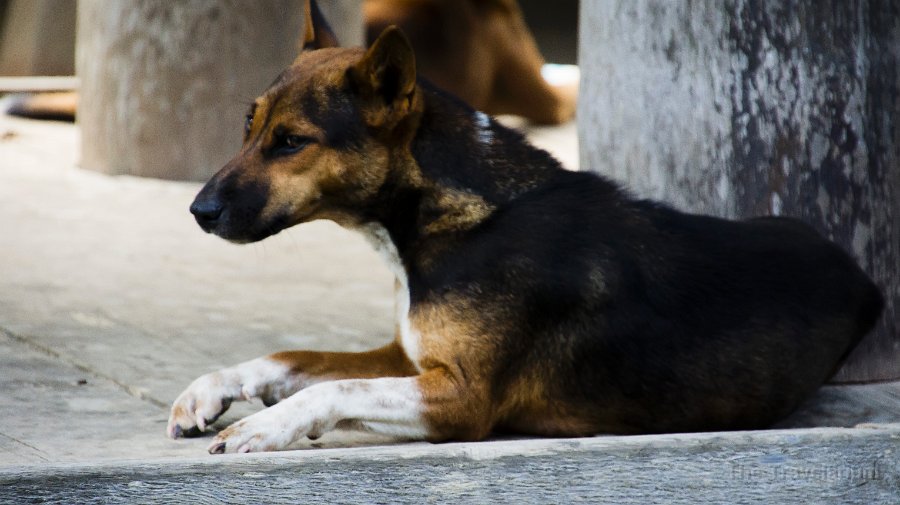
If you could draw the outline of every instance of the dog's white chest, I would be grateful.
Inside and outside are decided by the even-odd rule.
[[[405,275],[397,278],[397,285],[395,289],[395,298],[396,322],[402,346],[408,357],[416,367],[421,371],[419,364],[421,339],[421,335],[413,326],[409,318],[410,302],[410,295],[406,277]]]
[[[400,337],[401,344],[407,356],[417,369],[419,368],[421,337],[412,324],[409,317],[411,302],[407,275],[396,247],[390,238],[388,231],[381,224],[371,223],[358,229],[362,233],[384,260],[396,279],[395,294],[395,324]]]

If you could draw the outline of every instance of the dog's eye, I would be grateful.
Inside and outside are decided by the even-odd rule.
[[[285,135],[278,138],[274,147],[274,153],[283,155],[292,154],[300,151],[312,142],[312,138],[295,135]]]
[[[253,118],[253,114],[247,114],[245,117],[245,123],[244,125],[245,133],[249,133],[252,127]]]
[[[308,143],[309,139],[294,135],[287,135],[284,142],[286,147],[293,149],[298,149],[304,147]]]

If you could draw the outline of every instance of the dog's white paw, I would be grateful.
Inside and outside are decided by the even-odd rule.
[[[217,434],[208,448],[209,454],[238,453],[272,451],[285,449],[293,442],[305,436],[314,438],[318,435],[311,432],[311,423],[307,422],[309,416],[298,414],[285,401],[249,416],[229,426]]]
[[[315,439],[336,428],[366,431],[409,440],[426,439],[430,433],[422,417],[423,405],[416,377],[394,377],[370,379],[352,379],[323,382],[301,390],[273,406],[240,420],[217,434],[208,449],[211,454],[270,451],[286,449],[294,442],[304,437]]]
[[[171,438],[179,438],[185,436],[196,436],[202,432],[230,407],[232,401],[239,398],[243,400],[241,384],[238,379],[220,371],[201,376],[188,386],[186,390],[180,394],[172,406],[167,427],[167,435]]]

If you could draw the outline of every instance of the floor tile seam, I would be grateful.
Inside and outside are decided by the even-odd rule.
[[[109,384],[131,396],[164,410],[168,410],[170,404],[149,395],[146,391],[123,382],[110,375],[104,373],[87,364],[55,350],[39,342],[36,338],[25,335],[21,335],[0,326],[0,334],[21,345],[46,356],[64,365],[71,367]]]

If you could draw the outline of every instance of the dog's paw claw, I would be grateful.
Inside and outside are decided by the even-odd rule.
[[[194,437],[200,435],[226,411],[231,405],[234,395],[240,393],[240,384],[235,384],[220,373],[213,373],[201,377],[194,381],[176,400],[173,405],[170,414],[167,432],[170,438]]]
[[[167,433],[168,437],[173,439],[188,438],[192,438],[200,436],[204,433],[202,430],[196,426],[191,427],[186,429],[181,426],[176,424],[167,428]]]
[[[195,426],[190,428],[186,430],[182,430],[184,438],[194,438],[203,435],[204,431],[199,428]]]
[[[226,450],[226,442],[218,442],[212,444],[208,449],[209,454],[224,454]]]

